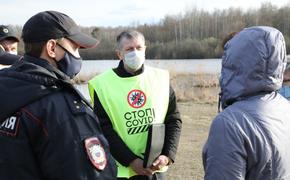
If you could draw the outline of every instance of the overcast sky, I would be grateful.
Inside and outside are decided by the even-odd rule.
[[[240,7],[244,9],[261,7],[260,6],[262,2],[270,2],[279,7],[290,4],[290,0],[232,0],[102,0],[45,0],[0,0],[0,24],[13,24],[22,25],[33,15],[41,11],[52,10],[60,11],[68,15],[74,19],[77,24],[84,26],[110,26],[112,27],[129,25],[135,22],[139,22],[140,24],[149,23],[157,23],[166,15],[179,14],[193,7],[210,11],[217,9],[223,9],[231,7]]]

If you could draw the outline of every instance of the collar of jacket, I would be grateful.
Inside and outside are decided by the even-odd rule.
[[[28,62],[34,64],[43,68],[47,70],[52,77],[53,75],[53,77],[61,80],[70,81],[70,78],[62,72],[50,64],[47,60],[40,58],[34,57],[26,54],[22,60],[26,62]],[[47,75],[47,72],[46,73]]]
[[[133,73],[130,73],[125,70],[124,65],[122,60],[120,60],[118,67],[112,70],[120,77],[124,77],[123,78],[127,77],[131,77],[136,76],[144,72],[144,63],[140,69]]]

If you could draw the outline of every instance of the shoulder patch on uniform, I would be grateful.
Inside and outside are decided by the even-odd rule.
[[[91,137],[86,139],[85,140],[85,146],[87,154],[91,162],[97,170],[102,170],[106,167],[107,163],[107,158],[104,149],[99,140],[97,137]]]
[[[6,135],[12,136],[16,136],[18,131],[19,121],[19,117],[13,116],[10,117],[5,120],[5,121],[0,124],[0,133]]]

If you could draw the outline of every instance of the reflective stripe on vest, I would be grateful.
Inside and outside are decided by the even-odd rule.
[[[112,70],[107,71],[97,76],[89,81],[89,90],[92,101],[94,97],[94,91],[96,92],[101,103],[112,123],[114,129],[134,154],[143,158],[146,146],[149,124],[158,123],[164,123],[165,117],[167,112],[169,100],[169,75],[168,71],[145,66],[142,74],[136,76],[123,78],[116,75],[114,71]],[[136,174],[130,167],[126,167],[117,162],[118,168],[118,177],[124,177],[128,178]]]

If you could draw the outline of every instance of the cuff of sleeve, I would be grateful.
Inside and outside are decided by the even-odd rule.
[[[167,165],[168,166],[174,163],[172,159],[168,157],[169,161]]]
[[[164,151],[163,150],[162,155],[163,155],[167,156],[172,162],[173,164],[174,162],[176,153],[175,153],[171,151],[168,152]]]
[[[138,158],[139,158],[139,157],[132,153],[130,155],[129,153],[126,157],[126,159],[124,158],[122,162],[118,162],[120,163],[124,166],[128,167],[132,161]]]

